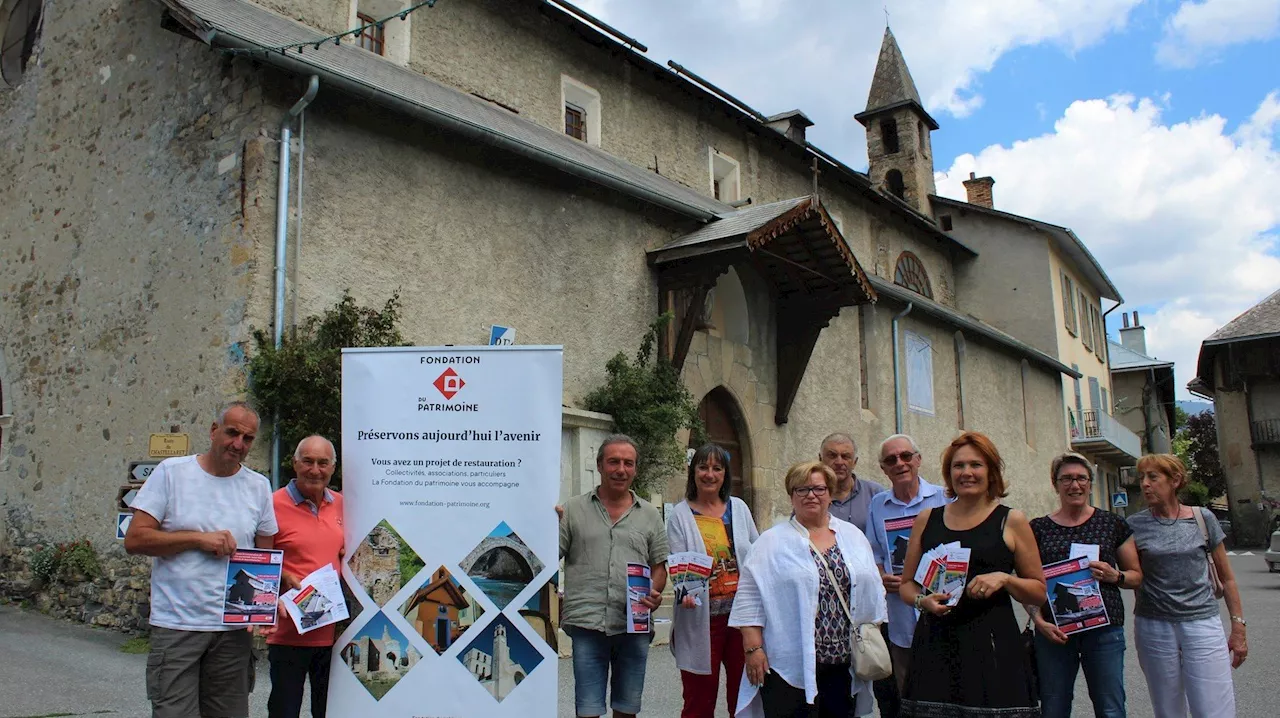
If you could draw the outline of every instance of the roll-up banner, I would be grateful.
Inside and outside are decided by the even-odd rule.
[[[337,718],[447,718],[554,717],[557,708],[556,587],[558,528],[554,507],[559,495],[563,350],[558,346],[346,349],[342,352],[342,462],[346,551],[342,575],[360,604],[334,646],[328,712]]]

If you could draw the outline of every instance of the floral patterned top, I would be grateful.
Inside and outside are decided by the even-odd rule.
[[[848,664],[852,658],[851,643],[852,626],[836,594],[836,590],[823,566],[823,557],[840,586],[840,591],[847,603],[852,595],[850,575],[838,546],[834,545],[819,557],[811,547],[810,551],[818,568],[819,582],[818,606],[815,622],[815,649],[817,662],[821,664]]]
[[[1115,514],[1095,508],[1089,519],[1078,526],[1072,527],[1062,526],[1048,516],[1039,517],[1031,520],[1030,524],[1038,545],[1042,563],[1047,564],[1072,558],[1069,550],[1071,543],[1099,545],[1099,557],[1101,561],[1118,567],[1117,551],[1122,544],[1129,539],[1133,532],[1124,519]],[[1100,583],[1101,594],[1112,626],[1119,626],[1124,624],[1124,607],[1120,589],[1114,584]],[[1046,620],[1053,621],[1046,604],[1042,609],[1042,614]]]

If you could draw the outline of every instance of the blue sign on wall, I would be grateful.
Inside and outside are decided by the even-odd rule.
[[[488,344],[492,346],[499,345],[503,346],[514,345],[516,332],[514,328],[496,325],[492,325]]]

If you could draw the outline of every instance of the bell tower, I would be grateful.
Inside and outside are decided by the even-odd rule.
[[[939,126],[925,110],[897,42],[890,29],[886,27],[865,110],[854,117],[866,128],[870,178],[875,188],[904,200],[918,211],[932,218],[929,195],[936,193],[930,136]]]

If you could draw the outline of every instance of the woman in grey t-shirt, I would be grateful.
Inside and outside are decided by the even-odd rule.
[[[1145,455],[1137,464],[1144,498],[1150,508],[1128,518],[1137,546],[1144,579],[1137,592],[1134,627],[1135,642],[1156,717],[1185,716],[1188,705],[1193,718],[1235,716],[1231,670],[1244,662],[1248,652],[1243,614],[1238,588],[1222,542],[1224,535],[1214,515],[1203,508],[1182,505],[1176,495],[1186,482],[1186,467],[1175,455]],[[1212,559],[1225,588],[1224,596],[1232,619],[1230,638],[1225,638],[1209,575],[1208,561]],[[1206,541],[1194,512],[1201,512],[1208,537]]]

